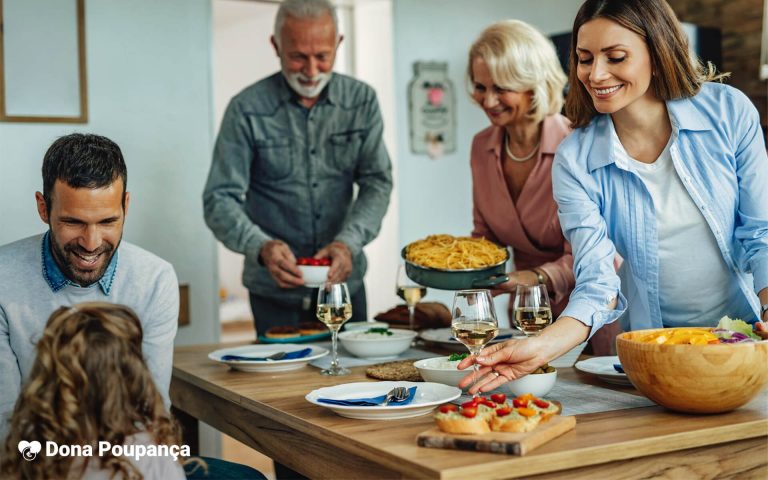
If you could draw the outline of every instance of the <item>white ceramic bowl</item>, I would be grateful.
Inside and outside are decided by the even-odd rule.
[[[552,390],[556,382],[557,374],[557,369],[553,372],[537,374],[529,374],[524,377],[507,383],[507,387],[513,395],[518,396],[528,393],[530,393],[537,397],[543,397]]]
[[[370,322],[366,322],[361,321],[357,322],[348,322],[344,324],[344,331],[361,330],[367,330],[370,328],[389,328],[389,324],[385,322],[378,321]]]
[[[418,369],[421,376],[425,381],[429,382],[440,383],[457,387],[460,380],[472,372],[471,368],[463,370],[457,370],[458,361],[449,361],[447,356],[443,356],[424,359],[414,362],[414,366]]]
[[[301,271],[305,282],[305,286],[310,287],[319,287],[325,284],[330,266],[320,266],[298,265],[299,270]]]
[[[377,333],[367,333],[367,330],[354,330],[341,332],[338,337],[343,347],[349,352],[358,357],[367,358],[378,358],[395,357],[408,349],[417,332],[408,330],[396,329],[389,329],[392,335],[388,335]]]

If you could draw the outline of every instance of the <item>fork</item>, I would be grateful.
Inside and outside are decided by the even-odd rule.
[[[398,403],[404,401],[408,398],[410,394],[407,388],[400,386],[392,389],[387,395],[381,406],[387,406],[391,402]]]

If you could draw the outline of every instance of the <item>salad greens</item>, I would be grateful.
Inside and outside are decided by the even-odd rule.
[[[458,361],[462,360],[468,356],[470,354],[466,353],[458,354],[460,353],[454,353],[449,356],[448,360],[451,361]]]
[[[387,328],[369,328],[366,333],[374,334],[378,334],[390,336],[394,334]]]
[[[719,321],[717,327],[712,331],[722,343],[735,343],[745,341],[762,340],[759,336],[753,333],[751,325],[739,319],[732,319],[724,315]]]

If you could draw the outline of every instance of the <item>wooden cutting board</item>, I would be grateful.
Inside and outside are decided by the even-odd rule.
[[[473,435],[459,435],[442,432],[436,427],[421,433],[417,437],[418,445],[424,447],[468,450],[515,455],[524,455],[541,445],[573,429],[577,419],[573,416],[562,416],[558,415],[545,422],[540,424],[532,432],[518,433],[495,432]]]

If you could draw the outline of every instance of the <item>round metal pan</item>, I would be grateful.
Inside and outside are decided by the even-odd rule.
[[[474,269],[454,270],[439,269],[421,266],[413,263],[406,258],[406,246],[401,251],[401,256],[405,261],[406,273],[410,279],[419,284],[428,287],[445,290],[458,290],[491,288],[509,280],[509,276],[505,272],[505,265],[510,256],[508,250],[505,259],[497,264],[486,267]]]

